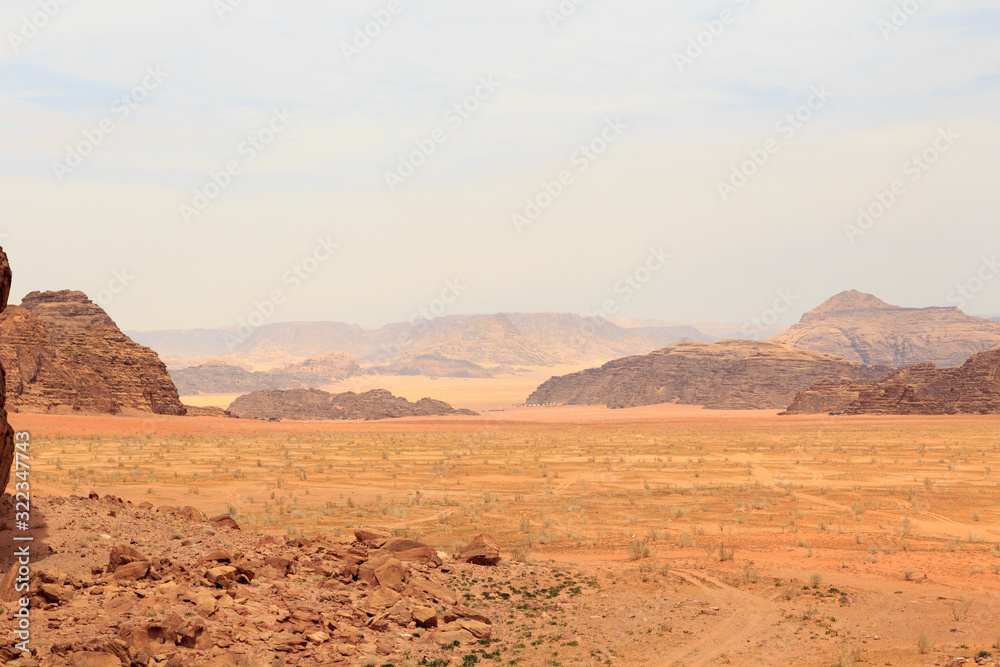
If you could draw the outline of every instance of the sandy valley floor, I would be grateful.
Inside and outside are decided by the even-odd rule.
[[[266,532],[345,535],[361,523],[387,526],[448,550],[481,531],[495,535],[512,559],[534,566],[495,579],[486,572],[465,582],[466,599],[502,622],[503,656],[483,658],[484,664],[555,665],[836,665],[928,665],[995,649],[1000,629],[1000,447],[998,418],[788,418],[772,413],[712,412],[690,407],[659,406],[615,412],[599,408],[519,408],[473,417],[330,423],[265,423],[220,419],[12,415],[14,428],[32,432],[34,493],[48,495],[111,493],[136,502],[198,506],[210,514],[229,511],[246,527]]]

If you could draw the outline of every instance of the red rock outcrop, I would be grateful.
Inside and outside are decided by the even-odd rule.
[[[0,495],[6,489],[14,456],[14,432],[7,420],[6,403],[6,376],[4,366],[0,362]],[[5,252],[0,247],[0,315],[6,308],[11,286],[12,272]],[[0,342],[4,341],[0,332]]]
[[[1000,323],[967,315],[957,308],[904,308],[889,304],[871,295],[852,290],[837,295],[803,315],[800,322],[769,341],[837,355],[849,360],[868,364],[901,367],[930,362],[943,367],[959,366],[972,355],[1000,346]]]
[[[623,408],[664,403],[699,405],[712,409],[774,409],[786,407],[797,393],[820,381],[854,381],[881,378],[891,372],[892,368],[867,366],[831,355],[768,342],[730,340],[716,343],[680,343],[645,355],[616,360],[601,367],[550,379],[539,387],[526,401],[530,404],[559,404],[606,405],[611,408]]]
[[[354,419],[374,420],[390,418],[418,416],[456,415],[476,415],[470,410],[458,410],[446,403],[428,398],[421,399],[415,403],[392,395],[388,390],[378,389],[359,394],[352,392],[334,394],[314,389],[293,389],[257,391],[238,398],[229,406],[228,411],[231,415],[240,418],[271,420],[285,419],[296,420],[331,420]]]
[[[789,414],[836,411],[851,415],[934,415],[957,414],[1000,414],[1000,348],[972,356],[966,363],[957,368],[938,368],[931,364],[922,364],[902,369],[882,380],[860,386],[835,384],[815,386],[799,395],[786,411]],[[838,409],[828,409],[852,394],[853,399]]]
[[[10,405],[14,411],[39,412],[81,411],[115,414],[125,412],[150,412],[159,414],[182,415],[185,411],[164,365],[153,351],[139,345],[124,335],[102,309],[87,298],[82,292],[61,291],[44,293],[34,292],[26,296],[21,307],[9,307],[0,317],[0,359],[8,371]]]

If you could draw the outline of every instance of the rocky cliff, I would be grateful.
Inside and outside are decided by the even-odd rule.
[[[294,389],[257,391],[239,398],[230,405],[228,412],[233,416],[240,418],[270,420],[282,419],[299,420],[331,420],[354,419],[374,420],[399,417],[453,415],[476,415],[473,411],[455,409],[446,403],[428,398],[421,399],[415,403],[392,395],[388,390],[378,389],[359,394],[352,392],[334,394],[314,389]]]
[[[958,368],[939,368],[931,364],[922,364],[902,369],[880,381],[859,385],[827,384],[813,387],[799,395],[787,410],[788,415],[821,412],[839,412],[852,415],[891,415],[1000,414],[1000,348],[989,351],[974,355]]]
[[[1000,323],[967,315],[957,308],[904,308],[889,304],[871,295],[852,290],[837,295],[802,316],[801,321],[769,341],[832,354],[854,361],[875,365],[906,366],[923,363],[931,363],[945,367],[958,366],[972,355],[1000,345]]]
[[[601,367],[550,379],[539,387],[526,401],[530,404],[604,404],[611,408],[623,408],[671,402],[704,406],[713,409],[775,409],[787,406],[797,393],[820,381],[851,381],[876,379],[887,375],[893,369],[867,366],[831,355],[768,342],[729,340],[710,344],[693,342],[681,343],[644,355],[615,360]]]
[[[14,432],[7,420],[6,403],[6,388],[5,369],[0,361],[0,495],[6,489],[14,457]],[[6,308],[11,286],[12,272],[5,252],[0,247],[0,316]],[[0,331],[0,344],[4,341],[3,335]]]
[[[121,332],[108,315],[81,292],[61,291],[29,294],[19,307],[11,306],[0,317],[0,360],[7,370],[9,403],[15,411],[38,412],[80,411],[115,414],[125,412],[147,412],[182,416],[185,411],[164,365],[153,351],[135,343]]]

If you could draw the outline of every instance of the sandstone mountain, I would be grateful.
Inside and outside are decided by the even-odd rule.
[[[8,399],[14,411],[37,412],[79,411],[103,413],[142,412],[183,416],[184,408],[164,365],[153,351],[137,344],[122,333],[106,313],[81,292],[61,291],[57,292],[32,292],[25,297],[20,306],[12,306],[0,315],[0,359],[7,371]]]
[[[355,419],[373,420],[402,417],[449,415],[477,415],[470,410],[457,410],[446,403],[428,398],[421,399],[415,403],[393,395],[387,390],[377,389],[359,394],[354,392],[334,394],[315,389],[290,389],[257,391],[238,398],[230,405],[228,411],[233,417],[266,420],[288,419],[293,420],[332,420]]]
[[[136,340],[157,350],[173,369],[204,364],[208,359],[254,370],[274,370],[289,363],[336,352],[348,353],[364,364],[387,366],[398,360],[412,360],[419,357],[434,356],[487,368],[499,366],[550,366],[560,364],[601,361],[650,351],[685,338],[710,341],[716,339],[688,326],[651,324],[628,329],[606,320],[564,313],[499,313],[492,315],[450,315],[430,320],[421,319],[391,324],[375,329],[365,329],[357,325],[332,322],[300,322],[267,324],[254,331],[243,340],[223,330],[130,332]]]
[[[921,364],[902,369],[879,381],[865,384],[827,384],[814,386],[797,397],[787,410],[788,414],[824,412],[841,412],[852,415],[891,415],[1000,414],[1000,348],[974,355],[958,368],[939,368],[931,364]]]
[[[346,353],[331,353],[296,363],[271,371],[252,371],[222,363],[211,363],[169,371],[180,395],[240,393],[266,389],[286,389],[304,387],[318,387],[352,377],[360,372],[360,367],[355,359]]]
[[[3,494],[9,480],[10,473],[14,458],[15,446],[14,432],[7,419],[6,404],[6,376],[4,366],[0,360],[0,494]],[[6,308],[12,281],[12,272],[5,251],[0,247],[0,316]],[[3,332],[0,330],[0,343],[3,342]]]
[[[671,402],[703,406],[713,409],[774,409],[784,407],[802,390],[820,381],[845,381],[872,380],[886,376],[893,369],[867,366],[828,354],[799,349],[771,342],[729,340],[709,344],[693,342],[675,344],[649,354],[615,360],[601,367],[551,379],[541,385],[526,401],[530,404],[561,404],[606,405],[611,408],[623,408]]]
[[[1000,345],[1000,323],[967,315],[957,308],[904,308],[888,304],[871,295],[852,290],[837,295],[802,316],[801,321],[770,341],[837,355],[847,359],[873,365],[907,366],[922,363],[931,363],[945,367],[958,366],[972,355]]]

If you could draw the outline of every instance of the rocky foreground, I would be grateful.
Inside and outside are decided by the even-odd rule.
[[[90,498],[53,498],[39,507],[66,537],[58,542],[51,526],[43,526],[32,546],[35,561],[42,561],[27,594],[14,590],[18,565],[14,564],[0,586],[5,621],[0,632],[0,657],[5,665],[55,667],[270,667],[274,665],[323,665],[392,664],[404,652],[418,659],[489,641],[494,631],[490,618],[461,604],[449,585],[455,577],[498,565],[500,549],[489,536],[479,536],[453,557],[379,527],[358,529],[351,544],[324,538],[279,538],[243,533],[228,514],[209,519],[196,508],[136,506],[111,496],[99,500],[93,493]],[[20,596],[31,597],[31,655],[17,651],[13,630]],[[105,555],[103,563],[87,566],[95,551]],[[73,538],[80,529],[90,534],[86,539]]]
[[[542,384],[526,401],[530,404],[606,405],[610,408],[624,408],[672,402],[689,405],[702,405],[710,409],[778,409],[786,407],[798,393],[818,382],[871,380],[883,377],[893,370],[887,367],[872,367],[828,354],[799,349],[777,343],[731,340],[715,343],[679,343],[646,355],[615,360],[601,367],[551,379]]]
[[[267,420],[334,420],[353,419],[374,420],[404,417],[452,415],[477,415],[473,411],[454,408],[447,403],[425,397],[414,403],[392,394],[388,390],[377,389],[362,393],[349,392],[334,394],[315,389],[257,391],[238,398],[229,406],[228,413],[237,418]]]
[[[900,370],[880,381],[869,383],[830,383],[818,384],[801,393],[787,409],[785,414],[840,413],[854,415],[911,415],[1000,414],[1000,348],[974,355],[958,368],[938,368],[932,364],[921,364]]]

